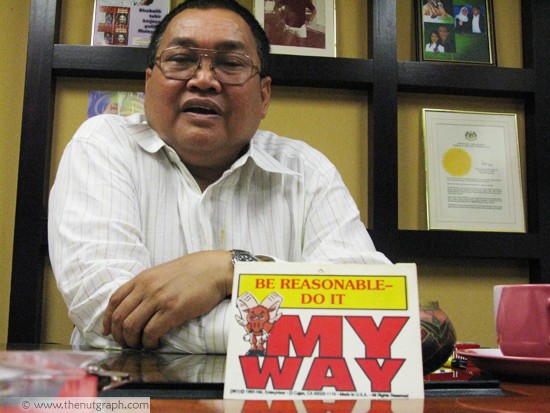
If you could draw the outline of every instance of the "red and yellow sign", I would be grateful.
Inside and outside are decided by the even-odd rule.
[[[406,276],[357,276],[335,275],[290,275],[242,274],[239,280],[239,296],[245,292],[250,292],[260,300],[274,291],[284,296],[283,308],[334,309],[393,310],[408,310]]]

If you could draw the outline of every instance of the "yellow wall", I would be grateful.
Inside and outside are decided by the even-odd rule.
[[[283,135],[304,139],[325,153],[337,165],[366,219],[368,200],[366,153],[368,130],[368,111],[367,96],[362,92],[275,87],[269,115],[261,126]],[[460,260],[422,259],[418,263],[420,299],[425,300],[438,300],[454,322],[461,341],[476,341],[486,346],[495,347],[492,306],[492,288],[495,284],[528,282],[527,263],[513,260]],[[401,94],[399,105],[399,198],[403,206],[399,212],[400,228],[421,229],[426,227],[420,119],[420,108],[425,107],[458,108],[475,110],[512,111],[519,113],[520,141],[523,140],[523,109],[521,101],[510,99],[467,98],[451,99],[443,96]],[[15,187],[22,101],[25,36],[21,36],[21,21],[2,17],[1,31],[8,47],[8,56],[21,56],[18,62],[7,62],[0,71],[10,82],[2,81],[1,95],[10,106],[1,106],[2,138],[0,142],[0,156],[3,161],[0,184],[0,206],[3,212],[0,224],[2,244],[0,265],[2,281],[8,280],[11,269],[11,250],[15,201]],[[142,90],[144,82],[89,79],[60,79],[57,89],[52,168],[52,177],[65,144],[85,117],[88,90]],[[338,0],[336,4],[338,55],[344,57],[364,57],[368,56],[365,0]],[[500,0],[495,3],[496,34],[499,66],[521,67],[521,39],[505,28],[521,26],[519,0]],[[46,266],[44,333],[43,341],[68,343],[71,325],[66,316],[66,309],[56,289],[51,270]],[[63,5],[61,42],[75,44],[89,44],[93,0],[65,0]],[[414,60],[415,42],[412,2],[398,0],[398,56],[400,60]],[[0,342],[5,341],[8,292],[3,288],[0,293]],[[27,16],[30,0],[11,6],[15,11],[9,15]],[[252,0],[241,2],[250,7]]]
[[[0,15],[0,37],[2,41],[2,49],[3,61],[0,67],[0,214],[0,286],[0,343],[7,342],[8,306],[10,289],[5,287],[10,285],[11,275],[12,250],[15,213],[15,205],[22,111],[28,25],[28,19],[30,7],[30,0],[10,1],[3,5],[3,11]]]

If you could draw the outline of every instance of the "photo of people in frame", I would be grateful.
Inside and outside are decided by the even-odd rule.
[[[324,0],[274,0],[272,1],[264,1],[264,27],[272,45],[290,46],[316,48],[325,49],[324,2]]]
[[[126,46],[128,43],[127,34],[122,32],[118,32],[120,33],[115,33],[114,41],[114,45],[119,45]]]
[[[128,13],[118,13],[116,17],[116,24],[120,26],[127,26],[128,24]]]
[[[336,19],[335,0],[254,0],[253,5],[254,15],[265,31],[271,45],[271,54],[336,57]]]
[[[452,6],[453,8],[452,0],[423,0],[422,10],[423,22],[450,22],[452,18]]]
[[[419,32],[418,47],[420,59],[426,61],[438,61],[489,64],[495,65],[496,61],[491,16],[492,0],[416,0]]]

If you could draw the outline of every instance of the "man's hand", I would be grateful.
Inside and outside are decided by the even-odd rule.
[[[190,254],[144,271],[122,286],[111,296],[103,322],[103,335],[112,334],[115,341],[124,347],[154,349],[158,347],[160,338],[172,328],[206,313],[231,293],[233,270],[231,262],[231,253],[227,251],[205,251]]]

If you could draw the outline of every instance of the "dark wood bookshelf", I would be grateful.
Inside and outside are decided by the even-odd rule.
[[[550,26],[547,21],[550,11],[550,0],[521,0],[523,52],[523,69],[491,66],[397,60],[396,0],[365,0],[364,5],[369,8],[369,59],[311,57],[276,55],[271,59],[274,85],[365,91],[369,102],[369,187],[372,195],[369,207],[369,230],[378,248],[394,261],[421,259],[490,259],[525,260],[529,264],[530,281],[550,283],[550,150],[550,47],[546,39],[550,39]],[[398,226],[398,187],[397,124],[399,96],[402,92],[520,99],[524,103],[525,118],[527,193],[527,233],[514,233],[402,230]],[[60,77],[135,79],[144,79],[146,50],[137,48],[97,47],[59,44],[58,38],[62,0],[32,0],[30,21],[17,196],[8,335],[9,343],[40,343],[41,337],[44,265],[47,254],[47,204],[50,170],[50,155],[56,79]]]
[[[272,69],[272,77],[275,84],[286,86],[332,88],[355,90],[363,90],[368,88],[372,82],[373,65],[371,60],[346,58],[334,59],[330,58],[278,55],[273,55],[271,59]],[[55,44],[53,48],[53,57],[52,70],[55,76],[78,77],[140,79],[144,78],[145,65],[147,50],[143,48],[122,47],[104,47],[77,45]]]
[[[534,69],[526,69],[502,68],[491,66],[480,66],[465,64],[414,62],[398,62],[398,85],[399,91],[409,92],[482,96],[516,97],[521,98],[534,94],[536,86]]]

